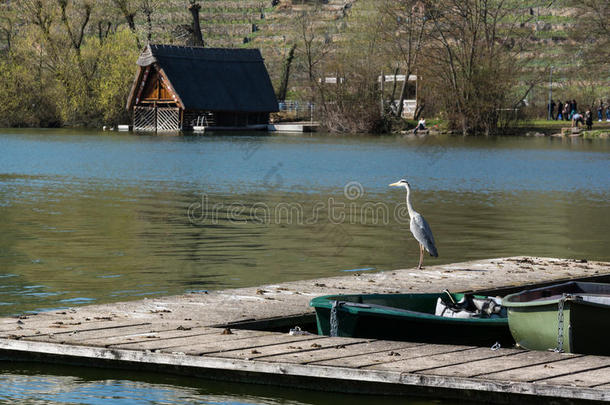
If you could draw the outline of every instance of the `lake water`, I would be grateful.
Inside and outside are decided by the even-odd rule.
[[[440,257],[424,259],[428,265],[511,255],[531,255],[609,260],[610,144],[607,140],[508,137],[498,138],[429,137],[425,138],[304,135],[225,134],[193,137],[151,136],[71,130],[0,130],[0,312],[2,316],[89,304],[319,277],[348,274],[349,270],[376,271],[417,266],[418,248],[409,231],[404,205],[405,190],[389,188],[388,184],[404,177],[413,185],[413,206],[428,219],[435,236]],[[130,380],[75,382],[74,377],[28,375],[24,372],[5,370],[3,386],[35,387],[39,380],[51,386],[72,387],[70,392],[84,403],[87,393],[106,387],[120,397],[136,389],[167,391],[164,384],[130,385]],[[247,395],[220,399],[200,388],[193,390],[169,383],[170,398],[195,395],[199,401],[251,403]],[[0,401],[19,398],[0,388]],[[266,403],[265,396],[253,396],[252,403]],[[269,403],[294,403],[278,397]]]

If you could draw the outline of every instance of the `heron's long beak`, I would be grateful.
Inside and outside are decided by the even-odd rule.
[[[397,187],[403,185],[399,182],[396,182],[388,185],[391,187]]]

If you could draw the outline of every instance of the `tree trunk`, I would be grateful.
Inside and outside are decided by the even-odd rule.
[[[290,49],[284,63],[282,76],[280,88],[278,92],[278,100],[283,101],[285,100],[286,96],[289,78],[291,65],[294,58],[294,53],[297,45],[293,44]]]
[[[393,87],[391,96],[390,103],[393,104],[395,100],[397,84],[397,77],[399,70],[398,66],[395,70],[394,75]]]
[[[148,43],[150,43],[152,39],[152,28],[153,30],[152,21],[152,15],[154,11],[154,6],[153,8],[152,0],[143,0],[142,3],[142,10],[144,13],[146,17],[147,27],[147,39]]]
[[[201,31],[200,22],[199,12],[201,8],[200,3],[192,3],[188,8],[192,15],[193,23],[192,22],[193,36],[193,45],[195,46],[204,47],[204,43]]]
[[[126,0],[113,0],[113,3],[119,8],[123,15],[130,29],[136,38],[136,42],[138,49],[141,49],[141,45],[137,34],[135,22],[135,12],[131,11]]]
[[[403,82],[401,89],[399,103],[397,110],[397,117],[402,117],[403,108],[404,102],[406,96],[406,92],[408,81],[409,75],[410,77],[410,72],[407,71],[405,75],[405,79]]]

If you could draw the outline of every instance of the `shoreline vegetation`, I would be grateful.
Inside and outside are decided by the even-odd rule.
[[[610,9],[592,0],[535,1],[525,6],[519,2],[472,0],[331,0],[323,2],[313,0],[235,1],[223,0],[56,0],[19,0],[0,3],[0,127],[111,127],[132,122],[124,106],[136,72],[135,60],[147,42],[194,46],[260,48],[279,100],[314,102],[316,114],[309,117],[320,123],[322,130],[333,133],[409,133],[420,118],[426,118],[428,128],[438,132],[466,135],[552,133],[571,126],[571,122],[539,121],[547,115],[550,100],[578,100],[579,111],[591,110],[594,116],[593,131],[582,132],[583,137],[607,137],[606,121],[598,124],[596,112],[600,103],[610,108],[610,81],[607,56],[609,45]],[[407,99],[417,99],[412,121],[402,118],[402,107]],[[382,83],[388,74],[418,77],[415,84],[408,81]]]

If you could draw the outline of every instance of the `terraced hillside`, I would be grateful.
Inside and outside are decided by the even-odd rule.
[[[201,28],[205,45],[211,47],[255,47],[261,49],[274,82],[279,81],[282,63],[290,43],[290,38],[295,35],[295,18],[303,11],[315,12],[316,25],[330,27],[335,25],[347,15],[351,7],[358,0],[327,0],[321,1],[281,0],[277,1],[267,0],[199,0]],[[191,16],[187,8],[190,3],[186,0],[171,0],[161,2],[153,15],[153,41],[179,44],[186,42],[190,34]],[[144,27],[146,23],[144,16],[138,13],[136,20],[138,27]]]
[[[200,0],[201,8],[201,26],[206,46],[217,47],[255,47],[260,48],[268,66],[273,81],[277,84],[281,77],[282,64],[297,29],[295,19],[303,11],[316,12],[315,23],[335,41],[338,27],[344,27],[351,12],[358,10],[359,0],[326,0],[322,1],[308,0]],[[524,26],[532,29],[531,42],[535,56],[532,62],[532,71],[548,70],[553,65],[555,83],[567,82],[581,61],[578,54],[569,53],[567,33],[579,16],[579,9],[571,6],[572,0],[561,0],[543,3],[536,0],[522,5]],[[159,40],[177,43],[183,41],[188,32],[184,28],[190,24],[191,18],[187,10],[188,0],[171,0],[163,3],[162,9],[156,14]],[[305,72],[299,68],[297,59],[292,79],[298,82]],[[538,88],[539,98],[543,99],[544,86]]]

